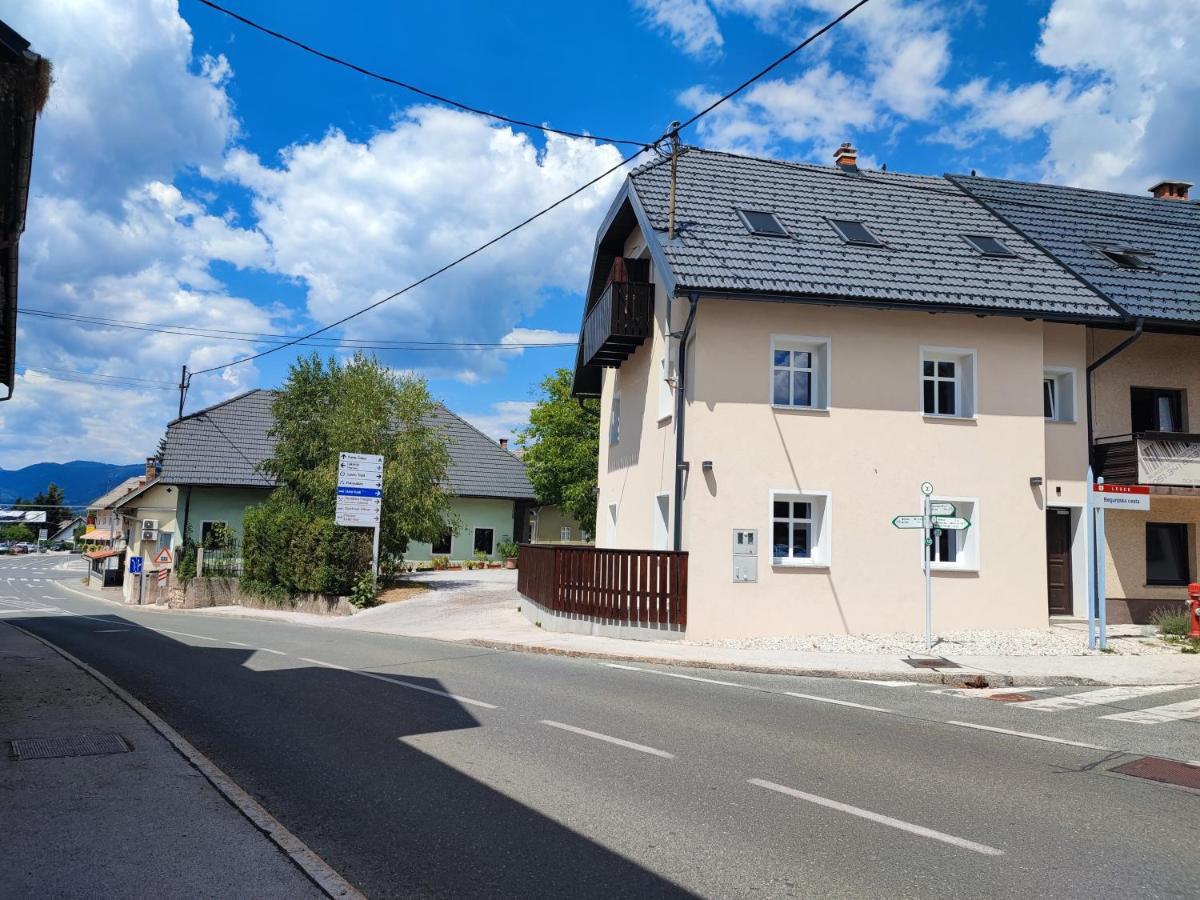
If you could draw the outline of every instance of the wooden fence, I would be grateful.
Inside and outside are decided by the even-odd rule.
[[[523,596],[556,613],[581,616],[630,625],[686,626],[688,554],[684,552],[648,550],[619,550],[560,545],[525,544],[520,547],[518,570],[518,590]]]

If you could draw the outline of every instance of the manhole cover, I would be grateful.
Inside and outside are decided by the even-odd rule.
[[[88,735],[58,738],[24,739],[10,741],[12,757],[17,760],[60,758],[112,754],[130,752],[132,748],[121,736],[114,734]]]
[[[1200,767],[1154,757],[1145,757],[1109,770],[1117,773],[1174,785],[1200,790]]]
[[[958,664],[943,658],[905,658],[902,661],[914,668],[960,668],[962,667]]]

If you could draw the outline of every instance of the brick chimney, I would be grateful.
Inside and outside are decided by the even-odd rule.
[[[503,438],[499,438],[499,445],[501,449],[506,450],[508,449],[508,438],[501,437]]]
[[[157,477],[157,461],[155,457],[147,457],[146,462],[145,481],[150,481]]]
[[[835,162],[843,171],[857,172],[857,151],[850,142],[843,142],[834,154]]]
[[[1193,183],[1181,181],[1162,181],[1152,186],[1149,190],[1156,199],[1180,201],[1187,201],[1189,197],[1189,190]]]

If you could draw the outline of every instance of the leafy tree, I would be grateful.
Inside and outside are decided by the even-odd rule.
[[[457,524],[450,510],[446,474],[450,459],[444,435],[432,422],[435,404],[423,379],[397,374],[372,358],[360,353],[344,364],[334,359],[324,360],[315,354],[294,363],[273,407],[277,424],[272,432],[278,441],[273,457],[262,465],[292,499],[314,515],[332,520],[335,509],[339,452],[378,454],[385,458],[380,538],[381,557],[404,554],[410,541],[431,542]]]
[[[571,396],[572,375],[569,369],[561,368],[541,382],[539,398],[530,415],[530,423],[518,436],[518,444],[523,450],[523,456],[536,497],[540,503],[558,506],[579,522],[585,532],[595,534],[599,436],[599,403],[596,399],[579,400]]]
[[[11,542],[33,542],[36,538],[36,534],[31,528],[23,524],[15,524],[0,528],[0,540]]]

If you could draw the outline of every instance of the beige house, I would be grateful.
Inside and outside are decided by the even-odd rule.
[[[1152,433],[1175,432],[1169,450],[1182,460],[1164,479],[1190,478],[1200,438],[1184,431],[1200,410],[1200,267],[1195,240],[1200,212],[1196,204],[1058,189],[1029,200],[1011,182],[903,175],[857,169],[852,148],[842,147],[835,167],[801,165],[688,148],[678,157],[676,186],[666,162],[642,167],[628,178],[600,229],[575,374],[575,394],[602,398],[596,544],[600,548],[682,550],[688,553],[686,634],[691,638],[921,630],[923,621],[925,553],[930,559],[936,629],[1045,627],[1051,614],[1086,615],[1089,561],[1086,502],[1090,437],[1124,449],[1096,451],[1110,482],[1123,477],[1118,465]],[[1200,481],[1157,485],[1149,513],[1108,512],[1108,590],[1112,618],[1145,611],[1146,602],[1179,601],[1196,571]],[[893,517],[920,513],[925,482],[971,526],[941,532],[924,548],[922,531],[894,528]],[[1124,281],[1153,250],[1155,272],[1174,281],[1178,304]],[[1053,250],[1052,222],[1082,251]],[[1146,243],[1129,234],[1127,218],[1151,221]],[[1138,339],[1088,374],[1109,349],[1136,335]],[[1123,304],[1107,278],[1145,302]],[[1120,260],[1135,247],[1146,256]]]

